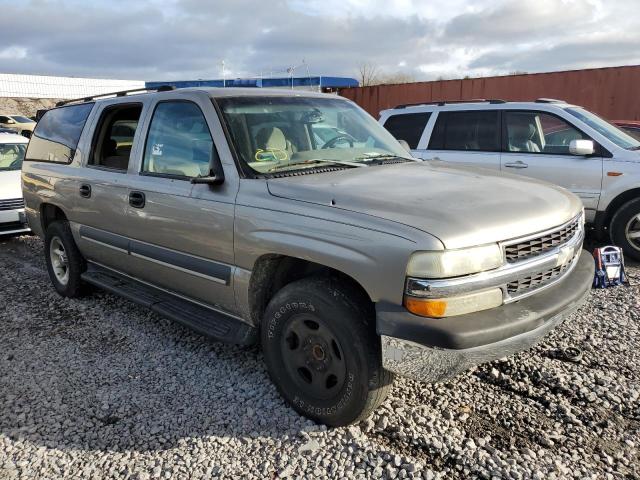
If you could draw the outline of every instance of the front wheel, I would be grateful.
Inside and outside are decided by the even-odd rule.
[[[623,249],[625,255],[635,260],[640,261],[640,199],[636,199],[628,202],[618,209],[614,215],[611,222],[610,232],[613,244]]]
[[[80,276],[86,269],[86,263],[78,249],[73,238],[68,222],[64,221],[55,221],[48,226],[45,235],[45,239],[44,254],[48,272],[52,283],[57,292],[61,295],[67,297],[76,297],[81,296],[84,292],[84,286]]]
[[[379,336],[375,334],[371,313],[357,293],[342,283],[324,278],[307,278],[287,285],[275,295],[267,307],[261,326],[261,341],[266,363],[270,376],[282,396],[297,412],[318,422],[333,426],[342,426],[364,419],[385,399],[392,382],[392,374],[382,368]]]

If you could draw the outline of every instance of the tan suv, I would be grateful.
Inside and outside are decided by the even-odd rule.
[[[336,96],[287,90],[195,88],[76,101],[46,112],[30,141],[22,172],[23,188],[29,224],[45,243],[44,253],[51,281],[60,294],[71,297],[81,294],[86,283],[97,286],[136,302],[219,340],[242,344],[261,343],[268,372],[284,398],[300,413],[330,425],[344,425],[365,417],[383,401],[395,373],[426,381],[442,381],[476,364],[507,356],[531,346],[579,306],[590,290],[594,269],[593,258],[582,250],[584,219],[580,199],[566,190],[545,183],[446,164],[416,161],[386,130],[354,103]]]
[[[6,115],[2,114],[4,115],[0,115],[0,127],[9,128],[26,137],[29,138],[34,130],[36,125],[35,121],[27,117],[20,115]]]

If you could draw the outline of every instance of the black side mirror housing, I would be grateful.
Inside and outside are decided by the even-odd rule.
[[[208,176],[201,176],[192,178],[191,181],[192,184],[196,184],[219,185],[225,182],[224,175],[221,169],[217,172],[211,169]]]

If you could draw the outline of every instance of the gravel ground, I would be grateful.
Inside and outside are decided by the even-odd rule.
[[[389,398],[370,419],[352,427],[328,430],[299,416],[285,405],[268,379],[259,350],[214,343],[122,299],[100,292],[82,300],[67,300],[56,295],[48,282],[38,238],[24,237],[0,241],[0,479],[29,478],[272,478],[277,477],[310,478],[640,478],[640,347],[638,286],[594,291],[585,307],[531,351],[475,369],[446,384],[426,385],[398,378]],[[569,345],[581,348],[584,356],[577,364],[560,359],[559,351]],[[640,267],[627,268],[633,283],[640,284]]]

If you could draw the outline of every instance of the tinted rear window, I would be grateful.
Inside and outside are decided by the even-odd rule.
[[[86,121],[93,107],[94,103],[85,103],[48,110],[38,123],[30,141],[25,160],[58,162],[59,163],[69,163],[73,156]]]
[[[402,114],[390,116],[385,122],[384,126],[397,140],[405,140],[412,149],[416,149],[423,132],[431,115],[430,111],[420,113]]]
[[[488,151],[500,151],[499,118],[497,111],[453,111],[451,112],[441,112],[438,117],[428,148],[432,150]]]

